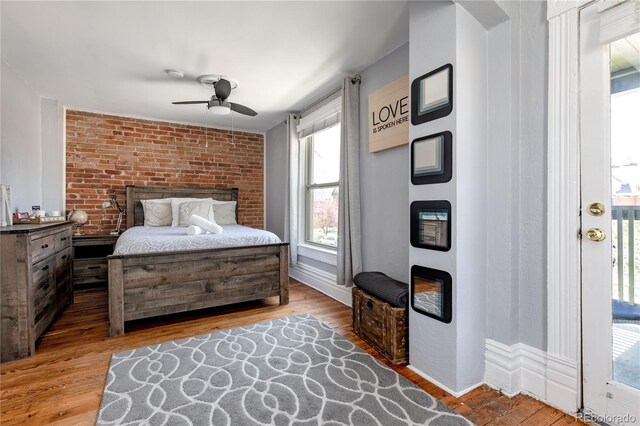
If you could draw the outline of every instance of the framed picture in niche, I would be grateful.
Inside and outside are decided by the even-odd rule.
[[[411,269],[411,306],[414,311],[425,315],[446,323],[450,323],[452,318],[452,279],[450,274],[444,271],[416,265],[413,265]]]
[[[451,247],[451,204],[445,200],[433,200],[429,201],[415,201],[411,204],[410,233],[410,238],[412,246],[416,247],[441,251],[449,251]]]
[[[453,67],[450,63],[441,67],[415,79],[412,83],[411,88],[411,119],[413,125],[417,125],[449,115],[453,108]]]
[[[412,184],[417,185],[443,183],[450,181],[452,176],[452,135],[450,131],[446,131],[416,139],[412,141],[411,150],[411,180]]]

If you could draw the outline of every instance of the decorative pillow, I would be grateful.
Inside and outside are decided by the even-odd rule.
[[[189,220],[192,215],[197,215],[203,218],[208,218],[211,211],[211,200],[202,200],[198,201],[190,201],[182,202],[178,204],[178,226],[190,226]]]
[[[143,200],[141,201],[144,213],[144,226],[170,226],[172,223],[172,218],[171,199],[169,198],[163,199]]]
[[[212,200],[211,198],[171,198],[172,221],[171,224],[172,227],[183,226],[189,226],[185,221],[183,225],[179,225],[180,216],[179,213],[179,207],[180,203],[192,201],[208,201],[209,211],[204,213],[205,214],[195,213],[209,220],[214,221],[214,212],[211,204]]]
[[[224,225],[237,224],[236,217],[236,201],[223,201],[213,200],[212,204],[214,213],[215,222],[220,225]]]

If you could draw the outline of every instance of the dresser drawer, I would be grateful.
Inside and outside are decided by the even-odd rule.
[[[34,287],[34,294],[38,291],[39,287],[40,287],[48,280],[53,280],[55,269],[56,261],[55,257],[50,257],[33,265],[32,270],[32,280]]]
[[[50,292],[39,298],[34,298],[34,307],[33,324],[37,328],[39,323],[42,323],[42,320],[47,318],[50,320],[55,313],[56,293],[54,287]],[[42,330],[46,329],[46,324]],[[41,333],[35,333],[38,335]]]
[[[58,311],[68,304],[72,302],[72,289],[73,289],[70,276],[67,275],[65,278],[56,282],[56,311]]]
[[[50,275],[43,276],[39,282],[35,282],[33,296],[35,301],[41,300],[43,298],[51,291],[55,291],[56,287],[56,282],[54,278],[53,274],[48,274]]]
[[[55,251],[58,251],[67,247],[71,247],[71,241],[72,237],[71,230],[67,229],[55,234],[54,235],[54,243]]]
[[[69,247],[57,253],[55,257],[55,266],[56,274],[58,274],[66,272],[70,272],[71,260],[71,247]]]
[[[31,238],[31,254],[32,263],[38,262],[40,260],[49,256],[55,252],[55,240],[56,242],[55,234],[37,238]]]
[[[108,264],[106,259],[82,259],[73,261],[73,278],[75,284],[87,284],[104,282],[108,282]]]

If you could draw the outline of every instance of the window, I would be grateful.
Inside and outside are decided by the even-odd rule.
[[[333,249],[337,248],[338,224],[338,211],[340,142],[341,132],[339,123],[315,133],[303,139],[302,142],[305,161],[305,186],[304,203],[305,209],[304,216],[305,242],[320,245]]]

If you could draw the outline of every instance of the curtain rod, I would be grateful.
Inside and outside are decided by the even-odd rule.
[[[327,95],[318,100],[309,106],[305,108],[295,115],[302,115],[310,111],[323,102],[332,97],[342,90],[342,85]],[[361,74],[355,74],[350,80],[352,84],[357,84],[361,83]]]

